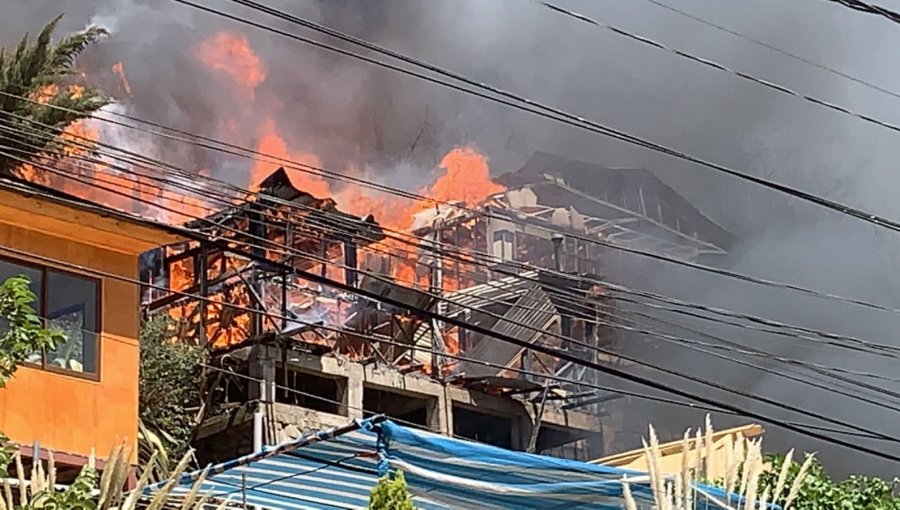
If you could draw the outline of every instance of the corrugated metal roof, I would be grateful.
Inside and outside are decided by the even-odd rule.
[[[473,308],[477,309],[495,303],[517,298],[531,288],[538,277],[538,271],[533,270],[499,279],[446,294],[445,299],[451,309],[462,309]]]
[[[247,458],[210,468],[211,475],[201,484],[201,492],[217,500],[225,500],[273,510],[308,510],[367,509],[370,495],[378,480],[377,435],[372,432],[360,430],[335,436],[327,430],[322,436],[325,440],[299,444],[294,448],[279,446],[280,452],[270,456],[263,452]],[[185,496],[190,490],[197,473],[183,478],[180,484],[173,491],[173,496]],[[416,507],[423,510],[444,510],[450,507],[435,503],[425,498],[415,498]]]
[[[556,309],[545,292],[533,284],[528,289],[503,316],[503,318],[497,320],[492,329],[497,335],[513,338],[530,343],[535,342],[558,317]],[[473,348],[467,351],[465,356],[505,367],[510,366],[517,359],[523,348],[517,345],[481,336]],[[465,373],[467,378],[496,375],[502,370],[470,362],[461,362],[456,369],[456,373]]]

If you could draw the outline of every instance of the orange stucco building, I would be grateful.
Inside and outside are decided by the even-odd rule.
[[[163,227],[41,187],[0,178],[0,281],[17,274],[29,276],[38,299],[36,309],[50,324],[66,333],[67,341],[53,352],[35,353],[28,364],[20,368],[6,387],[0,390],[0,430],[21,447],[24,455],[32,456],[36,445],[43,454],[52,449],[58,465],[80,466],[94,449],[99,460],[105,458],[115,445],[125,441],[135,456],[138,423],[139,317],[138,255],[146,250],[181,239]]]

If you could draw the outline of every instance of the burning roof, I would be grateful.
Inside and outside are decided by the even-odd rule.
[[[211,216],[187,223],[186,227],[198,230],[217,238],[233,239],[241,244],[238,248],[249,253],[253,248],[263,246],[266,259],[284,261],[290,260],[295,267],[306,269],[321,264],[323,258],[330,259],[340,256],[344,243],[349,242],[359,245],[364,245],[384,240],[384,232],[371,215],[362,218],[340,211],[334,200],[327,198],[318,198],[294,186],[284,168],[279,168],[260,183],[258,193],[246,202],[223,210]],[[294,254],[286,252],[287,248],[293,250]],[[298,252],[309,257],[297,256]]]
[[[263,259],[308,271],[317,269],[340,282],[356,276],[352,270],[340,271],[342,265],[352,265],[356,248],[384,239],[382,229],[372,217],[360,218],[340,211],[332,199],[318,198],[294,186],[286,172],[280,168],[263,180],[258,191],[246,201],[184,225],[227,244],[189,243],[167,247],[163,257],[154,257],[159,262],[155,271],[175,293],[149,297],[148,307],[152,310],[167,308],[177,324],[175,335],[183,341],[223,348],[274,332],[298,331],[310,323],[340,323],[344,318],[346,298],[339,292],[285,273],[278,266],[268,267]],[[192,295],[205,293],[210,302],[196,301]],[[266,313],[253,313],[252,310],[276,312],[282,319],[274,319]]]

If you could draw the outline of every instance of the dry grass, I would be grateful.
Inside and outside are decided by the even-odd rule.
[[[762,509],[774,504],[779,505],[782,510],[789,510],[796,498],[813,458],[807,457],[783,501],[776,500],[778,495],[783,494],[794,450],[788,453],[773,487],[761,487],[760,480],[767,467],[764,463],[761,438],[752,440],[742,436],[726,438],[724,448],[725,475],[723,480],[709,480],[714,452],[713,428],[708,415],[706,425],[692,436],[691,430],[686,431],[682,440],[682,458],[680,472],[671,477],[663,475],[660,468],[661,455],[658,438],[653,427],[649,426],[649,440],[644,440],[644,459],[646,463],[657,510],[693,510],[699,502],[709,503],[725,510],[739,510]],[[716,485],[740,497],[740,502],[722,501],[702,489],[699,485],[708,483]],[[623,481],[626,510],[637,510],[638,506],[633,497],[628,483]]]
[[[204,496],[200,494],[200,488],[205,479],[205,473],[199,477],[188,494],[175,496],[172,492],[188,466],[190,456],[185,456],[172,473],[168,482],[151,496],[142,494],[150,483],[150,470],[145,470],[133,491],[124,491],[130,467],[128,460],[131,455],[129,449],[119,446],[113,450],[101,475],[97,474],[95,459],[93,454],[74,483],[66,488],[56,487],[56,469],[51,452],[45,469],[43,461],[36,462],[32,468],[30,477],[26,479],[21,457],[17,452],[13,458],[19,478],[11,482],[8,478],[3,480],[0,498],[0,510],[9,510],[29,508],[94,508],[98,510],[124,510],[176,508],[187,510],[226,508],[226,502],[215,506]],[[78,505],[92,501],[95,505]]]

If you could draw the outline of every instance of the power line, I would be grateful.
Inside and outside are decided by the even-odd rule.
[[[651,306],[665,310],[688,315],[708,320],[711,318],[705,316],[701,316],[678,310],[676,310],[660,307],[657,305],[652,305],[649,303],[643,303],[628,299],[619,298],[626,302],[645,305],[643,306]],[[787,335],[780,331],[773,331],[763,330],[761,331],[799,338],[811,339],[807,337],[792,335]],[[585,301],[575,302],[571,300],[567,299],[568,303],[573,303],[577,306],[582,306]],[[725,323],[733,326],[748,327],[746,326],[742,326],[738,324],[730,323]],[[561,293],[557,293],[557,297],[561,297]],[[475,264],[478,262],[472,261],[468,261]],[[560,290],[564,291],[568,290],[560,288]],[[750,328],[753,329],[760,329],[758,328]],[[523,279],[527,279],[524,276]]]
[[[860,373],[798,360],[773,355],[757,349],[747,348],[736,342],[729,340],[682,325],[637,312],[635,314],[693,334],[719,342],[724,345],[704,344],[714,348],[719,348],[733,352],[749,351],[750,355],[779,362],[790,368],[803,368],[811,372],[834,379],[852,386],[857,386],[875,393],[887,395],[896,399],[900,398],[900,392],[895,391],[882,387],[852,379],[844,374],[849,374],[866,377],[871,377],[876,374]],[[876,378],[897,382],[896,378],[880,376]]]
[[[546,230],[563,234],[586,242],[643,256],[662,261],[733,278],[742,281],[800,292],[814,297],[848,303],[900,315],[900,310],[882,305],[837,295],[823,293],[802,287],[753,277],[729,271],[702,265],[640,250],[633,249],[600,239],[596,239],[561,230],[548,224]],[[787,325],[743,314],[738,314],[722,309],[678,301],[648,292],[643,292],[639,295],[642,297],[702,310],[719,315],[730,316],[766,324],[770,326],[783,327],[832,339],[847,338],[803,328],[791,327]],[[292,166],[289,160],[273,157],[278,163],[285,162],[285,167],[318,175],[322,172],[330,178],[344,178],[362,185],[368,184],[367,182],[306,165]],[[188,143],[192,141],[122,123],[103,118],[96,118],[102,121]],[[204,179],[216,186],[225,186],[226,188],[239,189],[225,182],[194,174],[188,175],[181,173],[188,178]],[[155,126],[218,143],[228,144],[183,132],[124,115],[119,115],[132,120]],[[429,240],[427,245],[416,245],[420,249],[431,249],[433,244],[444,253],[455,248]],[[592,280],[596,284],[606,286],[611,289],[626,293],[635,293],[630,289],[607,282]],[[413,196],[414,199],[424,200],[461,209],[470,212],[477,212],[455,204],[446,203],[420,196]],[[410,198],[408,193],[385,187],[387,192]],[[134,155],[135,154],[106,144],[101,143],[98,145]],[[264,156],[269,156],[236,146],[230,146],[236,149]],[[272,200],[296,209],[297,205],[284,201]],[[492,261],[493,257],[482,252],[473,253]],[[203,144],[196,144],[202,147],[221,151],[223,149]],[[249,157],[241,153],[225,150],[226,153],[243,157]],[[151,161],[161,164],[157,161],[138,155],[144,162]],[[487,213],[485,217],[506,219],[500,216]],[[241,190],[242,196],[246,197],[252,194],[246,190]],[[176,167],[162,163],[165,168],[176,169]],[[392,231],[402,236],[412,237],[405,233]],[[8,114],[21,120],[29,120],[12,114]],[[862,344],[859,339],[852,339],[853,343]],[[876,346],[880,348],[894,349],[890,346]],[[570,279],[571,275],[562,274],[562,276]],[[472,263],[472,260],[464,260],[463,263]],[[520,269],[529,269],[519,264]],[[0,95],[11,95],[1,91]],[[410,244],[408,240],[402,242]],[[195,194],[198,190],[192,190]],[[60,130],[47,126],[51,129]],[[415,240],[421,241],[420,237]]]
[[[437,320],[528,349],[545,354],[631,382],[678,396],[725,409],[751,418],[758,419],[807,436],[891,460],[900,461],[900,457],[871,448],[809,430],[757,412],[744,410],[733,404],[694,394],[636,374],[581,358],[565,350],[541,344],[531,343],[473,324],[426,309],[417,308],[387,296],[381,296],[307,271],[270,261],[250,254],[249,259],[298,276],[312,282],[349,292],[402,309],[407,309],[433,320]],[[817,413],[792,407],[771,399],[755,396],[729,388],[720,384],[659,367],[585,344],[570,338],[549,334],[589,349],[609,354],[672,375],[731,393],[753,399],[826,422],[875,435],[889,441],[897,441],[891,436],[876,432]],[[205,240],[215,245],[221,245],[222,241],[206,238]],[[199,232],[192,232],[193,237]]]
[[[731,35],[791,59],[805,64],[879,92],[900,99],[900,94],[884,87],[870,82],[788,51],[719,24],[691,13],[666,4],[659,0],[643,0],[676,14],[682,16]]]
[[[295,40],[415,77],[420,79],[557,121],[706,167],[713,170],[777,191],[900,233],[900,223],[785,185],[751,175],[647,140],[564,111],[544,105],[538,102],[471,79],[459,74],[407,56],[309,21],[257,3],[244,0],[230,0],[292,23],[336,37],[342,40],[391,57],[444,76],[449,77],[488,92],[482,93],[398,66],[390,64],[272,27],[185,0],[172,0],[184,5]],[[842,112],[841,107],[802,96]],[[859,117],[877,123],[882,122],[869,117]],[[900,132],[900,126],[893,128]],[[509,99],[501,99],[498,95]]]
[[[491,368],[506,370],[515,373],[585,388],[610,392],[666,404],[681,406],[735,416],[742,416],[742,414],[723,410],[717,407],[708,407],[688,402],[634,392],[621,388],[604,386],[546,373],[497,364],[487,361],[417,346],[416,349],[450,359],[471,363]],[[162,290],[169,290],[164,287],[148,284],[135,279],[113,274],[24,251],[0,246],[0,252],[5,251],[20,257],[35,259],[106,278],[113,279],[127,283]],[[361,411],[375,414],[374,410],[344,404],[343,402],[275,383],[271,385],[280,390]],[[844,430],[804,423],[788,422],[800,426],[822,431],[876,440],[881,438],[869,434]],[[323,329],[334,329],[334,331],[352,333],[356,336],[398,347],[409,348],[409,345],[393,340],[389,337],[372,333],[362,334],[323,326]],[[253,382],[271,384],[262,379],[201,362],[200,366]],[[392,417],[391,419],[400,423],[438,433],[442,432],[423,425]],[[205,300],[211,303],[219,303],[210,298],[178,291],[170,291],[189,295],[199,300]],[[274,312],[264,311],[267,316],[299,322],[295,319],[282,316]],[[247,307],[227,305],[242,311],[253,311]],[[96,332],[80,327],[81,332],[95,334]],[[459,438],[463,436],[452,435]]]
[[[612,327],[641,334],[662,340],[736,364],[806,385],[817,387],[843,396],[853,398],[880,407],[900,413],[900,407],[894,404],[890,404],[863,395],[858,392],[852,393],[837,386],[825,387],[821,386],[821,381],[818,382],[793,375],[767,367],[742,360],[735,357],[718,353],[709,349],[717,349],[719,346],[662,333],[651,329],[645,329],[639,325],[635,327],[612,323],[607,323]],[[747,350],[741,350],[740,353],[751,354],[766,359],[779,359],[767,354],[754,353]],[[892,394],[896,396],[896,392],[890,392],[881,388],[870,385],[869,388],[875,388],[876,393]]]
[[[691,342],[685,339],[678,339],[681,341],[691,343]],[[649,332],[645,333],[648,334],[652,334]],[[668,339],[671,340],[673,339]]]
[[[677,339],[684,342],[686,342],[691,343],[691,342],[685,339]],[[651,334],[653,333],[647,332],[645,334]],[[669,338],[669,340],[674,340],[670,338]]]
[[[828,0],[828,1],[842,5],[851,9],[866,13],[878,15],[896,23],[900,23],[900,13],[878,5],[872,4],[859,0]]]
[[[269,155],[224,142],[181,131],[137,118],[111,112],[112,115],[167,130],[186,136],[225,146],[235,150],[223,149],[214,145],[201,144],[194,141],[150,130],[100,117],[93,117],[97,120],[182,142],[187,143],[237,156],[260,161],[239,151],[274,159],[273,164],[283,163],[285,168],[350,182],[407,198],[427,201],[472,212],[473,210],[454,204],[438,201],[385,186],[373,185],[367,181]],[[899,315],[900,310],[886,306],[833,294],[823,293],[799,286],[752,277],[743,274],[699,264],[624,246],[598,238],[593,238],[563,231],[549,224],[546,229],[552,232],[562,233],[579,240],[641,256],[751,283],[800,292],[817,298],[842,302]],[[213,182],[215,186],[234,187],[226,182],[194,174],[186,177],[203,179]],[[33,99],[25,98],[0,91],[0,95],[28,100],[37,103]],[[100,146],[111,148],[134,155],[135,154],[100,142]],[[485,217],[505,219],[497,215],[486,212]],[[8,114],[21,120],[30,120],[13,114]],[[446,250],[447,246],[439,242],[441,250]],[[46,105],[53,108],[67,109],[53,105]],[[165,168],[174,169],[171,165],[163,164]],[[658,300],[660,296],[647,296]],[[608,281],[597,284],[609,285]],[[244,197],[249,192],[243,189]],[[146,161],[150,159],[137,155]],[[479,252],[480,256],[490,256]],[[625,292],[625,288],[616,289]],[[46,128],[59,130],[50,126]],[[433,243],[429,242],[426,249]],[[720,309],[714,313],[721,313]]]
[[[571,11],[545,0],[527,0],[544,6],[553,11],[606,30],[640,43],[649,46],[703,65],[709,68],[725,72],[734,76],[766,87],[772,90],[786,94],[829,109],[890,130],[900,134],[900,126],[863,114],[856,112],[838,104],[832,103],[767,80],[762,79],[746,73],[732,69],[720,63],[679,50],[642,36],[633,33],[594,18]],[[830,0],[844,2],[849,0]]]
[[[664,320],[660,318],[637,311],[629,311],[629,313],[668,325],[691,331],[692,333],[702,335],[720,342],[730,344],[734,346],[731,350],[741,353],[755,355],[765,356],[771,359],[785,363],[809,368],[840,372],[845,374],[883,380],[896,383],[900,382],[900,378],[885,376],[867,372],[847,370],[839,367],[828,366],[777,356],[771,354],[760,350],[748,349],[738,344],[707,333],[700,332],[672,322]],[[670,309],[647,303],[631,301],[636,304],[668,312],[679,313],[679,310]],[[741,325],[724,322],[720,324],[729,325],[735,327],[745,327]],[[704,318],[703,316],[691,314],[685,314],[691,317]],[[900,397],[900,394],[895,395]]]

